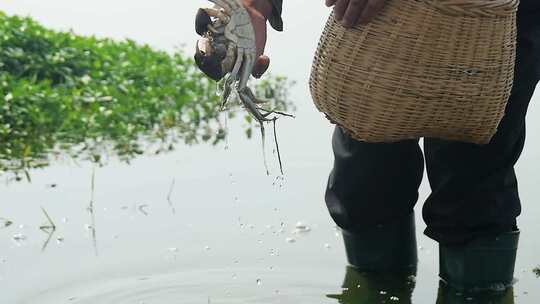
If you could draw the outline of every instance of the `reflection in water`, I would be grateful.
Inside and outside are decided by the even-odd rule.
[[[176,180],[173,177],[172,183],[171,183],[167,197],[167,201],[171,210],[171,211],[173,215],[176,214],[176,210],[174,206],[174,204],[171,198],[174,188]]]
[[[513,288],[509,288],[504,292],[496,292],[490,291],[482,292],[471,294],[466,294],[460,293],[448,287],[445,283],[440,282],[439,287],[438,298],[436,304],[514,304],[514,295]]]
[[[98,256],[97,240],[96,236],[95,217],[94,199],[95,187],[95,166],[92,171],[91,182],[91,188],[90,201],[87,210],[89,212],[90,218],[90,223],[91,223],[88,227],[89,232],[90,230],[94,251],[96,256]]]
[[[46,29],[32,19],[7,16],[0,11],[0,32],[2,36],[0,43],[0,174],[7,172],[14,173],[13,179],[18,180],[24,175],[30,180],[29,169],[48,166],[50,160],[67,155],[72,159],[87,159],[102,165],[108,155],[118,156],[121,160],[128,161],[143,153],[159,153],[172,150],[179,141],[189,144],[204,142],[216,144],[226,137],[226,129],[220,121],[220,99],[216,94],[216,87],[195,68],[193,61],[181,52],[171,54],[129,41],[117,41],[78,36],[70,32],[58,32]],[[256,94],[270,101],[269,107],[285,111],[290,105],[287,97],[290,84],[284,77],[269,77],[257,83]],[[228,115],[233,116],[238,109],[237,103],[232,103]],[[252,121],[247,119],[247,134],[251,135]]]
[[[41,208],[42,212],[43,212],[45,217],[46,217],[48,223],[40,226],[40,230],[47,234],[49,236],[48,237],[42,246],[41,251],[45,251],[56,230],[56,225],[47,212],[42,206]]]
[[[387,303],[412,303],[412,294],[415,287],[415,275],[410,273],[390,273],[360,272],[348,266],[342,288],[342,293],[337,295],[326,295],[330,298],[337,299],[339,304],[364,304]],[[512,287],[504,292],[485,292],[470,294],[461,293],[440,282],[436,304],[514,304],[514,295]]]
[[[11,220],[3,218],[0,217],[0,229],[6,228],[12,225],[14,223]]]
[[[338,295],[326,295],[330,298],[337,299],[340,304],[358,304],[389,303],[411,303],[411,298],[415,285],[415,274],[410,272],[400,273],[387,273],[365,272],[360,272],[351,267],[347,267],[346,275],[344,280],[342,294]]]

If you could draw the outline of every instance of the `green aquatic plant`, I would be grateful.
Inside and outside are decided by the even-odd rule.
[[[177,143],[192,144],[202,142],[216,144],[225,138],[226,130],[220,120],[220,100],[215,83],[203,76],[196,68],[192,60],[180,50],[170,53],[139,44],[131,40],[119,41],[80,36],[70,32],[61,32],[47,29],[31,19],[6,15],[0,11],[0,172],[25,173],[29,179],[28,169],[47,166],[52,158],[62,155],[102,162],[105,155],[113,154],[127,161],[140,154],[147,152],[147,146],[152,145],[154,153],[172,150]],[[285,77],[267,77],[254,88],[258,96],[262,96],[270,101],[269,107],[281,110],[292,110],[287,95],[291,84]],[[246,135],[251,136],[252,121],[247,117]],[[231,118],[239,110],[237,106],[227,110]]]

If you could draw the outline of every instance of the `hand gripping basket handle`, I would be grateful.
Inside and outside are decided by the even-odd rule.
[[[434,8],[448,15],[468,17],[507,17],[516,12],[518,6],[520,1],[518,0],[415,0],[417,1],[421,1]]]

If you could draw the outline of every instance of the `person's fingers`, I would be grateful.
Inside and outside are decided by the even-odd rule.
[[[350,0],[349,3],[348,7],[345,13],[342,21],[341,21],[343,26],[348,28],[352,27],[357,24],[359,19],[362,14],[362,12],[366,6],[367,0]]]
[[[362,13],[362,14],[359,19],[359,23],[364,24],[364,25],[368,23],[374,19],[380,11],[384,8],[385,2],[385,0],[368,0]]]
[[[341,21],[349,4],[349,0],[337,0],[335,5],[334,8],[334,14],[335,18],[337,21]]]
[[[325,3],[327,7],[331,7],[331,6],[335,5],[335,4],[337,0],[326,0]]]
[[[270,58],[267,55],[263,55],[258,58],[257,59],[255,65],[253,69],[252,74],[255,78],[261,78],[266,71],[268,70],[270,62]]]

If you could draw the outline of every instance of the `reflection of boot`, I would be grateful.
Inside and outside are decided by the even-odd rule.
[[[410,272],[361,272],[351,267],[347,267],[346,275],[344,280],[342,294],[336,295],[326,295],[330,298],[337,299],[339,303],[346,304],[360,304],[385,303],[411,303],[411,296],[415,286],[414,273]]]
[[[415,271],[417,266],[417,249],[415,231],[415,223],[414,212],[410,215],[394,223],[376,226],[367,228],[359,232],[353,232],[343,231],[343,236],[348,260],[350,264],[360,270],[370,271],[397,270]]]
[[[438,298],[436,304],[487,304],[485,303],[494,304],[514,304],[514,297],[513,288],[510,288],[503,292],[496,292],[490,291],[478,292],[471,294],[464,294],[450,287],[441,281],[439,287]]]
[[[519,235],[519,231],[514,231],[495,236],[479,238],[464,246],[446,246],[440,245],[440,278],[449,285],[458,290],[503,290],[511,286],[514,280],[513,276]]]

